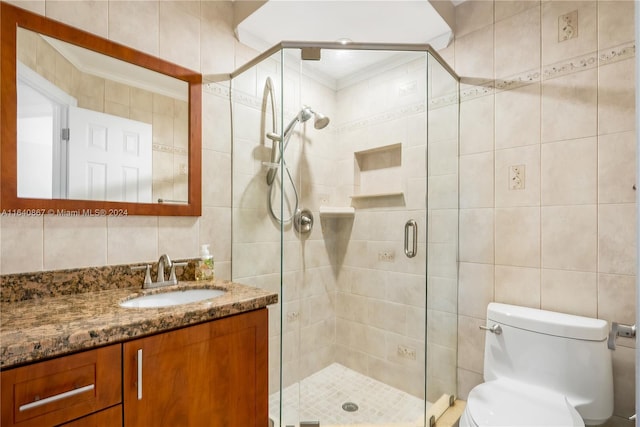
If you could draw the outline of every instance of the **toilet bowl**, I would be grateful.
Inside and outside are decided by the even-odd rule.
[[[460,420],[460,427],[518,426],[541,427],[567,427],[604,424],[613,414],[613,382],[611,352],[607,347],[608,325],[604,320],[491,302],[487,309],[487,325],[481,327],[485,334],[484,369],[483,373],[485,382],[473,388],[468,395],[466,408]]]
[[[584,427],[584,423],[578,412],[567,400],[565,396],[542,388],[506,379],[499,379],[484,383],[476,387],[470,392],[464,412],[460,421],[460,427],[492,427],[496,426],[523,427],[527,426],[534,427]]]

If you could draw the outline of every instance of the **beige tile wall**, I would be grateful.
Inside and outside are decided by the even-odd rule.
[[[470,0],[458,6],[454,69],[462,76],[461,113],[460,266],[458,392],[463,399],[474,385],[482,382],[483,336],[478,329],[486,314],[486,305],[492,300],[634,324],[636,267],[635,200],[634,68],[634,1],[484,1]],[[626,417],[634,413],[633,361],[636,343],[620,338],[614,356],[615,414]],[[578,10],[578,36],[559,43],[558,16]],[[509,166],[525,165],[525,187],[521,190],[509,190]]]
[[[221,83],[203,92],[203,214],[201,218],[149,217],[102,218],[62,218],[50,216],[37,218],[0,217],[0,274],[103,265],[133,262],[154,261],[165,251],[172,257],[198,257],[200,244],[210,243],[216,260],[216,272],[219,277],[230,278],[231,204],[231,160],[230,121],[227,84]],[[138,2],[98,1],[35,1],[12,1],[16,5],[189,68],[208,74],[230,73],[235,67],[234,53],[236,45],[231,24],[233,17],[232,1],[142,1]],[[140,107],[144,97],[131,96],[132,102]],[[180,106],[178,116],[187,111]],[[174,169],[173,161],[166,168]]]

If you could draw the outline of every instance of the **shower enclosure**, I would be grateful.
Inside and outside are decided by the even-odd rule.
[[[268,289],[279,294],[279,303],[269,308],[270,352],[270,417],[275,426],[384,425],[428,426],[433,403],[456,395],[457,313],[458,173],[458,77],[428,45],[396,45],[282,42],[232,74],[231,88],[233,143],[232,278],[236,281]]]

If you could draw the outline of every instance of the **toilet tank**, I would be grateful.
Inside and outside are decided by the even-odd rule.
[[[484,380],[488,381],[501,378],[507,378],[551,389],[566,396],[570,404],[576,408],[587,425],[603,424],[613,414],[613,383],[611,351],[607,348],[608,324],[603,320],[498,303],[490,303],[487,310],[487,326],[500,325],[501,334],[486,332],[484,368]]]

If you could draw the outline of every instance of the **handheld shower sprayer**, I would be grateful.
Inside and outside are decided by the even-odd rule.
[[[315,111],[310,107],[305,105],[291,121],[284,130],[281,136],[277,134],[275,100],[272,80],[268,77],[265,83],[263,102],[263,109],[266,109],[266,98],[268,94],[271,99],[271,111],[273,119],[273,124],[272,131],[266,133],[266,137],[272,141],[270,161],[270,166],[266,176],[267,184],[269,185],[268,204],[270,215],[278,222],[283,223],[291,221],[295,216],[298,211],[299,198],[296,187],[288,167],[284,161],[283,157],[291,136],[295,127],[299,123],[303,123],[314,117],[314,129],[324,129],[329,123],[331,119]],[[281,160],[289,180],[293,188],[294,196],[294,206],[293,213],[290,217],[281,219],[275,214],[271,201],[275,178],[280,165]]]
[[[329,124],[330,119],[322,114],[315,111],[310,107],[305,105],[286,127],[282,137],[274,132],[267,132],[266,137],[273,141],[272,147],[271,158],[271,164],[276,164],[281,160],[277,157],[278,147],[278,143],[283,143],[282,154],[286,150],[290,137],[292,134],[293,130],[298,123],[304,123],[314,116],[314,129],[323,129]],[[276,168],[270,168],[267,174],[267,182],[270,186],[274,181],[277,170]]]

